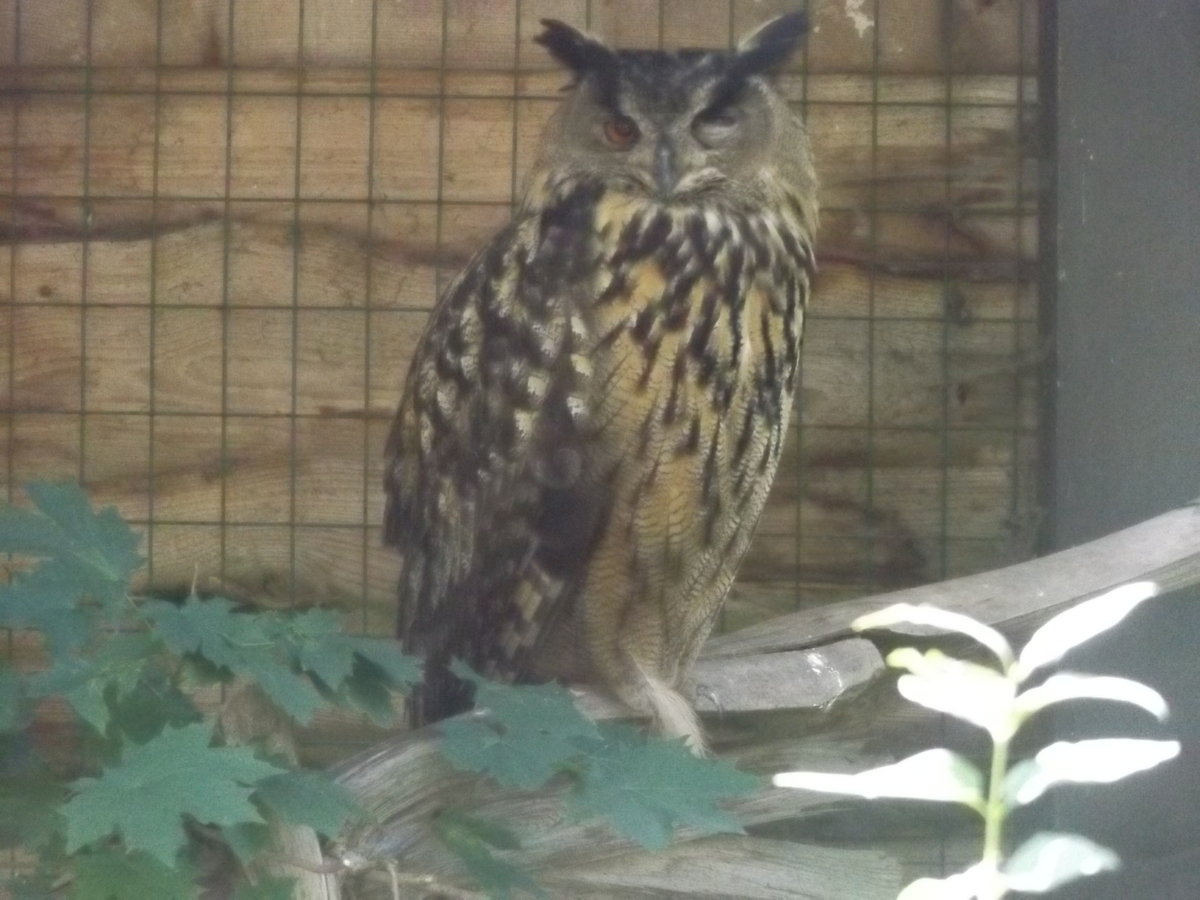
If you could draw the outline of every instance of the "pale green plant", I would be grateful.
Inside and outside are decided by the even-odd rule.
[[[1075,647],[1120,623],[1136,606],[1159,593],[1156,583],[1144,581],[1123,585],[1065,611],[1039,627],[1018,655],[1000,632],[965,615],[923,605],[899,604],[861,617],[852,624],[859,631],[916,626],[967,635],[988,649],[998,661],[995,667],[950,657],[936,649],[897,648],[886,657],[888,665],[907,671],[897,679],[898,690],[906,699],[984,728],[992,740],[992,757],[987,778],[970,760],[946,748],[929,749],[893,764],[854,774],[791,772],[774,776],[777,786],[856,795],[868,798],[896,798],[961,803],[976,811],[983,819],[983,848],[980,860],[963,871],[944,878],[920,878],[902,890],[897,900],[997,900],[1011,891],[1046,893],[1071,880],[1117,867],[1117,854],[1077,834],[1041,832],[1032,836],[1008,856],[1004,855],[1004,824],[1011,810],[1036,800],[1051,786],[1070,783],[1110,783],[1175,757],[1181,748],[1177,741],[1112,738],[1053,743],[1029,758],[1009,765],[1010,745],[1018,730],[1035,714],[1050,705],[1077,699],[1100,699],[1132,704],[1163,720],[1167,714],[1166,701],[1152,688],[1126,678],[1059,672],[1030,687],[1031,678]]]

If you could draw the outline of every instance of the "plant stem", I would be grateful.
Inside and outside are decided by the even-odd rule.
[[[994,743],[985,816],[984,842],[982,861],[988,870],[993,874],[993,892],[979,895],[980,900],[992,900],[1004,896],[1005,890],[998,876],[1003,846],[1003,826],[1007,811],[1004,796],[1004,781],[1007,770],[1010,736],[1003,739],[996,739]]]

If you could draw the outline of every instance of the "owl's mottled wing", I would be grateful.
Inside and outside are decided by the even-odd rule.
[[[414,705],[416,721],[432,721],[470,705],[463,685],[444,671],[447,660],[459,657],[490,677],[512,680],[529,674],[537,649],[553,619],[567,612],[587,548],[600,527],[604,511],[603,491],[583,471],[585,364],[576,352],[583,339],[579,291],[588,277],[589,259],[585,208],[560,206],[514,222],[479,253],[443,296],[417,349],[400,408],[387,443],[385,539],[402,553],[399,632],[408,648],[428,658],[426,684]]]

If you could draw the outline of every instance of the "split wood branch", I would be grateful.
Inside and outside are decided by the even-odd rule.
[[[641,851],[603,825],[566,820],[563,811],[564,780],[531,792],[506,791],[487,778],[453,769],[437,749],[437,726],[394,737],[337,766],[335,775],[367,808],[367,823],[353,826],[338,841],[334,854],[349,869],[383,868],[396,860],[406,870],[454,883],[465,877],[460,863],[439,841],[434,823],[437,811],[452,806],[487,819],[517,824],[523,847],[505,856],[537,877],[555,896],[608,896],[617,890],[652,895],[676,869],[672,861],[708,859],[701,881],[720,893],[762,867],[784,878],[818,880],[828,889],[815,895],[885,896],[896,887],[895,860],[851,857],[860,850],[832,847],[828,860],[812,847],[790,857],[771,841],[753,838],[705,838],[683,831],[667,855]],[[1164,591],[1200,583],[1200,506],[1173,511],[1095,541],[1036,560],[977,575],[797,612],[710,641],[696,670],[701,712],[723,714],[822,709],[857,694],[883,670],[879,654],[873,644],[853,635],[849,624],[860,615],[899,602],[933,604],[1015,632],[1028,628],[1062,608],[1131,580],[1155,580]],[[853,771],[892,760],[871,750],[863,739],[838,733],[841,722],[823,731],[741,747],[728,755],[742,768],[763,774],[797,767],[830,771]],[[728,806],[748,826],[827,813],[845,801],[822,795],[765,788]],[[575,691],[581,708],[598,718],[628,714],[621,707],[586,690]],[[823,876],[810,870],[820,858],[831,865]],[[764,886],[759,896],[780,896]],[[699,881],[694,896],[706,896]]]

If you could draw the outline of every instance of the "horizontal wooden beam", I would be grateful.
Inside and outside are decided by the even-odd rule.
[[[1200,583],[1200,504],[1177,509],[1099,539],[1040,558],[999,569],[943,582],[861,598],[785,615],[711,640],[702,651],[705,658],[791,651],[822,645],[853,633],[849,625],[859,616],[897,603],[929,604],[966,614],[990,625],[1019,631],[1059,609],[1131,581],[1152,580],[1165,592]],[[928,635],[936,632],[914,626],[896,630],[911,635]]]
[[[599,34],[616,47],[725,47],[773,15],[795,7],[795,3],[754,0],[661,0],[610,0],[594,4],[579,0],[490,0],[486,3],[451,0],[385,0],[348,4],[343,0],[256,0],[252,3],[231,3],[226,0],[177,0],[169,6],[94,0],[86,17],[76,0],[38,0],[34,3],[0,4],[0,67],[18,62],[27,66],[80,65],[87,61],[97,68],[128,65],[272,67],[298,65],[313,69],[332,67],[402,66],[484,71],[553,66],[545,51],[533,42],[543,16],[552,15]],[[805,61],[810,72],[1010,73],[1035,64],[1035,6],[1031,1],[949,5],[920,1],[907,3],[896,16],[889,6],[877,22],[870,8],[831,2],[809,4],[813,22]]]

